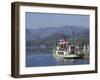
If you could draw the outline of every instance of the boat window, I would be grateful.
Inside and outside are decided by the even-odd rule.
[[[65,54],[62,52],[58,52],[58,54]]]

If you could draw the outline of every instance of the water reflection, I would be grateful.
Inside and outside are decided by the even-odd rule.
[[[67,59],[56,57],[55,59],[58,65],[63,65],[61,64],[66,65],[66,64],[69,65],[74,63],[74,59]]]
[[[88,58],[86,59],[87,58],[83,59],[84,58],[80,59],[66,59],[59,57],[54,57],[55,61],[56,59],[57,65],[69,65],[82,64],[89,64],[89,59]]]

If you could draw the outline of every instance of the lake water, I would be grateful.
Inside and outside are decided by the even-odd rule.
[[[26,67],[34,67],[47,66],[54,66],[67,65],[78,65],[82,64],[80,65],[85,64],[89,64],[89,59],[88,58],[84,59],[85,58],[79,59],[70,59],[56,58],[54,57],[51,52],[46,53],[48,52],[46,51],[47,52],[44,51],[40,52],[42,51],[37,52],[31,51],[27,51],[26,60]]]

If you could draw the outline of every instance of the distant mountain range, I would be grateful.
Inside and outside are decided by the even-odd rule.
[[[52,39],[50,40],[55,39],[60,39],[65,37],[65,36],[69,39],[72,37],[76,37],[74,38],[80,37],[89,38],[89,28],[78,26],[63,26],[59,27],[50,27],[46,28],[34,29],[30,29],[26,28],[26,40],[29,41],[42,40],[46,40],[44,39],[48,40]]]

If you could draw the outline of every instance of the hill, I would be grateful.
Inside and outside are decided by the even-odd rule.
[[[66,37],[68,37],[66,38],[70,41],[73,37],[73,39],[76,38],[74,39],[84,38],[85,40],[89,38],[89,28],[78,26],[63,26],[59,27],[52,27],[46,28],[34,29],[36,30],[32,29],[26,29],[26,36],[27,46],[32,45],[33,46],[44,45],[48,46],[52,46],[56,45],[58,40],[63,38]]]

